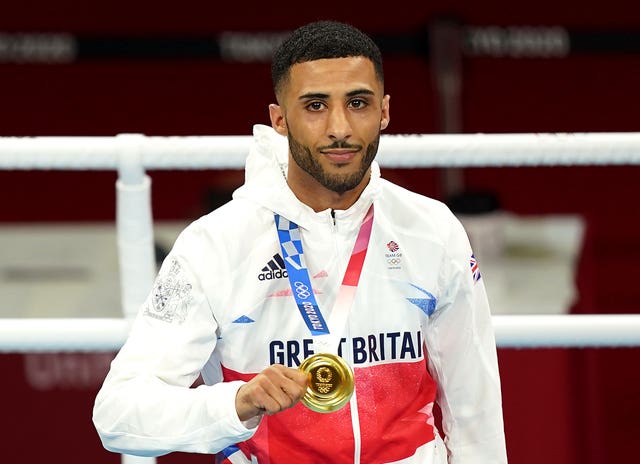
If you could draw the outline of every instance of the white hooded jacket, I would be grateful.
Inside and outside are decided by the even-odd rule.
[[[93,421],[106,449],[140,455],[161,455],[172,451],[219,453],[219,461],[235,463],[345,463],[506,464],[499,377],[494,337],[483,284],[463,227],[443,203],[418,195],[381,179],[378,165],[373,162],[371,180],[359,199],[348,210],[315,212],[296,198],[285,182],[288,142],[267,126],[254,126],[255,143],[247,160],[246,183],[234,193],[232,201],[189,225],[178,238],[134,324],[128,340],[116,358],[95,402]],[[330,314],[361,222],[372,203],[375,215],[368,250],[356,295],[341,337],[340,353],[354,369],[356,389],[349,405],[331,414],[315,413],[301,404],[278,414],[242,423],[235,412],[235,397],[238,387],[272,363],[295,367],[314,350],[314,341],[296,306],[283,265],[274,220],[274,212],[299,225],[307,264],[318,304],[325,318]],[[434,402],[442,410],[442,432],[437,431],[433,413]],[[205,384],[188,389],[201,374]]]

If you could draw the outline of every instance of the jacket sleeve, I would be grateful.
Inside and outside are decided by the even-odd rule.
[[[447,242],[439,278],[440,296],[436,310],[431,317],[425,335],[425,339],[429,356],[429,370],[438,383],[437,401],[442,411],[444,436],[450,464],[503,464],[507,462],[502,413],[502,403],[495,340],[490,312],[482,277],[472,270],[472,252],[466,233],[457,219],[452,218],[451,233]]]
[[[240,422],[235,409],[235,395],[242,382],[223,382],[212,354],[216,345],[217,323],[202,288],[179,239],[172,252],[163,263],[150,294],[140,311],[133,325],[128,339],[112,363],[111,368],[96,398],[93,413],[94,424],[105,448],[111,451],[142,456],[157,456],[174,451],[205,453],[215,453],[230,445],[251,438],[258,423],[247,424]],[[190,388],[207,362],[214,363],[213,370],[218,373],[216,378],[207,381],[214,384]]]

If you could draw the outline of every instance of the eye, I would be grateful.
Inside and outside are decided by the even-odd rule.
[[[312,111],[319,111],[323,109],[324,108],[324,104],[322,102],[316,101],[314,101],[307,104],[306,108]]]
[[[367,106],[368,104],[366,100],[360,98],[356,98],[352,100],[350,100],[348,105],[350,108],[357,109],[361,109]]]

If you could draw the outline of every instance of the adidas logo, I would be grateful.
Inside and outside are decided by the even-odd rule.
[[[288,278],[288,275],[284,261],[280,254],[275,254],[272,259],[268,262],[266,266],[262,268],[261,272],[258,276],[258,280],[262,281],[275,279]]]

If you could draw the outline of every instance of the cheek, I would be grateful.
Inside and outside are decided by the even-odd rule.
[[[361,136],[369,142],[377,138],[379,134],[382,129],[381,125],[381,121],[379,119],[373,120],[371,119],[362,124],[361,129]]]
[[[297,119],[291,123],[287,124],[287,131],[289,135],[293,137],[301,144],[308,147],[312,147],[316,146],[316,142],[321,139],[322,131],[321,126],[317,121],[313,121]]]
[[[352,124],[360,129],[362,133],[368,133],[375,132],[380,129],[380,127],[382,116],[379,112],[374,113],[370,112],[366,112],[361,114],[355,114],[352,120]]]

